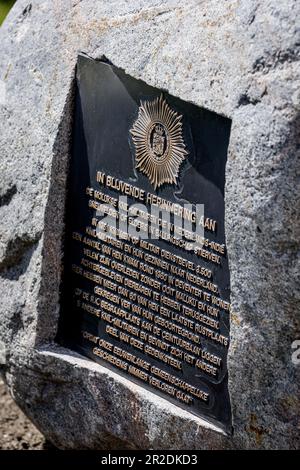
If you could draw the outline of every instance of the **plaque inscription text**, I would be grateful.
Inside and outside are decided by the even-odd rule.
[[[112,65],[83,56],[78,57],[76,104],[67,206],[64,271],[61,320],[57,341],[116,371],[153,392],[217,425],[227,432],[231,431],[231,417],[226,362],[229,343],[229,273],[224,230],[224,179],[230,128],[230,120],[171,96],[130,77]]]

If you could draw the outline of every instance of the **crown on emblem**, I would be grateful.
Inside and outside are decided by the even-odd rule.
[[[155,128],[155,132],[161,136],[163,136],[164,132],[164,129],[162,125],[158,124],[156,124]]]

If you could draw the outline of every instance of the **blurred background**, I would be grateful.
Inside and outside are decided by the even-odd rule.
[[[13,5],[15,2],[15,0],[0,0],[0,27],[10,9]]]

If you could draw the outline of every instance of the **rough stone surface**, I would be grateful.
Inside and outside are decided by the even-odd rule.
[[[0,381],[0,450],[48,450],[49,448],[43,436],[28,419],[15,403],[10,396],[5,385],[1,379]]]
[[[16,401],[47,438],[60,448],[150,448],[159,449],[278,448],[299,448],[300,406],[299,379],[300,367],[291,362],[291,344],[299,335],[299,248],[300,232],[299,142],[300,100],[299,85],[300,3],[296,0],[202,0],[136,0],[128,2],[124,0],[67,0],[50,2],[46,0],[18,0],[0,31],[0,289],[1,303],[0,358],[1,370]],[[70,135],[76,58],[80,50],[95,58],[103,55],[130,74],[183,99],[230,117],[233,122],[226,178],[226,229],[232,284],[231,345],[229,353],[229,386],[233,411],[234,436],[226,437],[199,419],[112,372],[54,344],[58,318],[66,173],[70,151]]]

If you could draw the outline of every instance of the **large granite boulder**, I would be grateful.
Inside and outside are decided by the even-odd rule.
[[[300,365],[292,360],[292,344],[299,336],[299,250],[300,230],[299,207],[299,118],[300,107],[299,50],[300,36],[298,23],[300,8],[298,0],[253,0],[205,1],[153,0],[115,1],[67,0],[59,2],[18,0],[0,30],[0,341],[0,362],[3,375],[15,400],[48,439],[61,448],[115,449],[120,448],[188,449],[253,448],[299,448],[300,395],[299,390]],[[226,172],[226,232],[231,278],[231,344],[228,357],[229,381],[234,433],[230,438],[213,426],[109,370],[55,344],[60,308],[59,299],[62,268],[65,198],[72,125],[75,65],[80,50],[93,58],[105,57],[129,74],[174,95],[232,119],[230,147]]]

